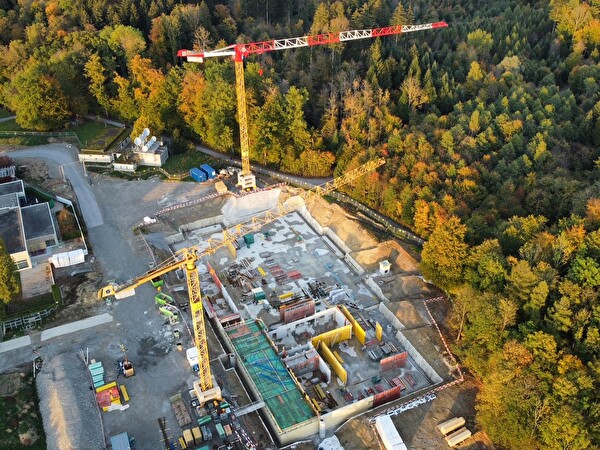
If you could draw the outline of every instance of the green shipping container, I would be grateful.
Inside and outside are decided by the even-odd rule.
[[[218,433],[220,438],[223,439],[226,437],[226,434],[223,427],[220,423],[219,423],[215,425],[215,427]]]

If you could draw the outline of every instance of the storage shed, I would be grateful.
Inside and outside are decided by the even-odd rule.
[[[212,179],[216,177],[216,170],[207,164],[202,164],[200,167],[200,168],[206,175],[208,179]]]
[[[127,433],[125,432],[111,437],[110,439],[112,450],[131,450],[130,441]]]
[[[207,177],[204,171],[203,171],[199,168],[195,167],[190,170],[189,174],[191,178],[198,182],[202,182],[206,181]]]

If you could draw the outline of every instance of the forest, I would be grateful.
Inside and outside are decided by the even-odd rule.
[[[0,0],[0,103],[15,114],[20,127],[35,130],[62,129],[74,116],[91,113],[116,118],[133,125],[135,134],[144,127],[173,137],[178,151],[186,151],[194,141],[224,152],[239,151],[233,62],[214,58],[202,64],[185,63],[177,59],[177,49],[211,50],[229,44],[390,25],[447,21],[448,28],[346,43],[268,53],[248,58],[245,64],[252,163],[308,176],[339,174],[380,155],[388,160],[382,168],[348,188],[348,194],[410,228],[428,240],[422,250],[423,275],[447,292],[452,305],[449,324],[454,350],[467,370],[483,383],[477,399],[477,422],[500,449],[583,449],[600,447],[600,1],[441,0],[406,2],[395,0],[222,0],[185,1],[163,0]]]

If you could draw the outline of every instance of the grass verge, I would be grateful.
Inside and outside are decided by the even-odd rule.
[[[3,390],[4,394],[0,396],[0,421],[3,425],[0,435],[0,449],[20,449],[41,450],[46,449],[46,443],[34,380],[30,373],[18,372],[17,373],[0,374],[0,384],[7,388]]]

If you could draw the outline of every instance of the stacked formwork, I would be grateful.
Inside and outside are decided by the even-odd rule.
[[[289,323],[313,315],[315,312],[315,301],[313,300],[299,302],[288,306],[282,306],[280,309],[280,321],[283,323]]]
[[[382,372],[398,368],[405,366],[408,358],[408,352],[404,351],[406,352],[399,353],[380,360],[380,372]]]
[[[319,370],[319,362],[320,358],[316,350],[313,348],[286,358],[283,360],[289,368],[298,376],[317,371]]]

